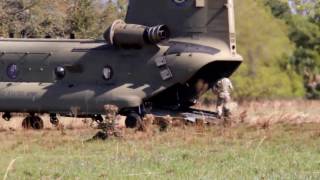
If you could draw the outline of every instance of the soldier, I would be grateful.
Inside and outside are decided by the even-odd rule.
[[[100,118],[95,119],[95,120],[98,124],[98,129],[102,130],[98,132],[91,140],[96,140],[100,139],[105,140],[109,137],[113,136],[117,137],[121,137],[123,136],[122,132],[120,128],[119,122],[120,120],[120,116],[117,115],[118,111],[119,110],[117,106],[111,105],[106,105],[104,106],[106,113],[106,117],[104,120],[101,116],[101,120]]]
[[[213,94],[214,92],[217,96],[217,109],[218,117],[220,118],[225,117],[229,117],[231,114],[230,104],[231,102],[231,96],[230,94],[233,89],[233,86],[229,78],[223,78],[219,80],[218,80],[216,84],[213,87]]]

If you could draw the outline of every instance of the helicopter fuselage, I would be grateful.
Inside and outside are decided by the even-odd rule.
[[[66,113],[73,111],[83,114],[95,114],[104,112],[104,105],[111,104],[115,105],[122,109],[138,107],[145,102],[150,102],[160,106],[191,106],[193,100],[200,96],[196,90],[195,85],[200,78],[209,84],[211,84],[221,77],[230,76],[243,60],[239,55],[230,53],[228,45],[216,39],[206,38],[205,42],[188,38],[170,39],[171,40],[160,44],[128,49],[111,46],[102,41],[86,40],[15,39],[0,39],[0,112],[43,112]]]

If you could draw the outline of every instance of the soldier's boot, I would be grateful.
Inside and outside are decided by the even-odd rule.
[[[222,119],[223,117],[223,105],[221,104],[222,105],[217,105],[217,115],[218,119]]]
[[[108,133],[104,131],[100,131],[91,139],[94,140],[106,140],[108,137]]]
[[[230,110],[231,109],[229,109],[226,107],[224,107],[223,110],[223,121],[224,127],[228,127],[232,126],[232,114]]]

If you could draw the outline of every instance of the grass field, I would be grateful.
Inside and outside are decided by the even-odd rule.
[[[159,132],[155,126],[152,133],[135,132],[134,130],[126,130],[123,138],[112,138],[105,141],[96,141],[86,142],[98,131],[88,127],[89,125],[73,119],[66,119],[64,131],[57,130],[46,125],[46,130],[40,131],[28,131],[18,128],[21,121],[18,117],[10,123],[1,122],[0,142],[0,179],[5,176],[9,179],[320,179],[320,102],[292,101],[279,101],[277,102],[255,102],[242,104],[236,114],[234,120],[234,125],[226,128],[222,126],[202,127],[187,126],[170,128],[167,132]]]

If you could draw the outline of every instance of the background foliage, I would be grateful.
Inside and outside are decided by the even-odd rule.
[[[238,44],[238,52],[244,57],[245,61],[238,72],[234,75],[234,82],[237,89],[235,93],[239,98],[284,97],[304,96],[304,91],[301,79],[293,69],[289,63],[288,59],[292,56],[295,48],[293,43],[289,40],[288,31],[289,31],[284,21],[274,18],[270,11],[270,9],[265,6],[262,1],[248,0],[243,0],[241,1],[236,1],[236,8]]]
[[[233,77],[236,88],[235,96],[240,99],[275,98],[285,98],[298,97],[319,98],[320,90],[320,45],[320,0],[312,0],[306,1],[294,0],[253,0],[236,0],[236,16],[239,53],[244,56],[245,62]],[[108,0],[61,0],[57,1],[47,0],[1,0],[0,5],[0,36],[6,37],[10,36],[31,38],[38,37],[67,38],[72,34],[79,38],[98,38],[114,19],[124,18],[127,6],[127,0],[112,1]]]

